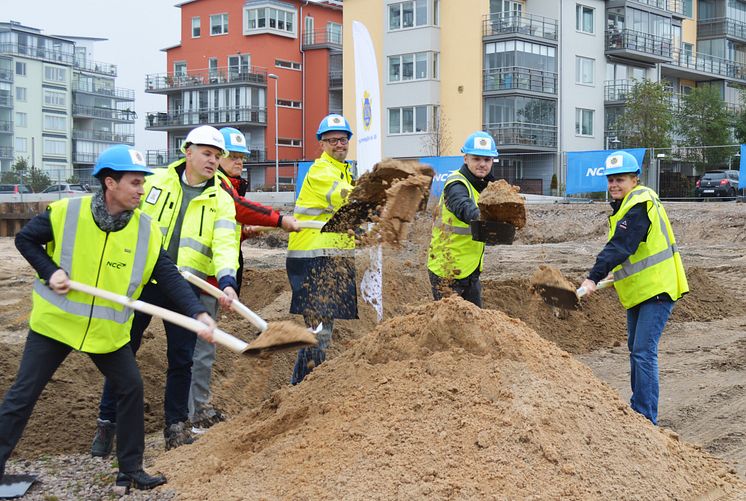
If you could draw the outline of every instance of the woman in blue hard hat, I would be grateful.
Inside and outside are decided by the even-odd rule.
[[[143,469],[144,435],[144,408],[143,383],[130,342],[130,328],[133,318],[133,310],[70,289],[70,279],[137,299],[145,285],[152,279],[157,280],[159,289],[185,313],[207,324],[198,335],[210,343],[215,324],[193,294],[189,285],[180,275],[173,262],[161,248],[161,233],[157,225],[137,208],[143,194],[144,176],[152,174],[140,152],[126,145],[115,145],[100,154],[92,174],[101,181],[102,191],[91,196],[64,199],[51,203],[47,211],[31,220],[16,237],[16,247],[38,273],[33,288],[33,307],[29,321],[30,328],[17,376],[0,407],[0,478],[3,474],[6,461],[17,443],[42,391],[59,366],[72,350],[84,352],[110,381],[117,396],[117,452],[119,472],[115,483],[128,488],[149,489],[167,482],[163,475],[148,475]]]
[[[483,264],[485,243],[473,240],[470,228],[470,221],[479,219],[480,213],[478,206],[479,195],[494,178],[491,173],[494,160],[498,155],[494,139],[487,132],[479,131],[469,135],[460,151],[464,154],[464,163],[458,171],[452,172],[446,180],[436,212],[428,256],[428,270],[434,298],[438,301],[450,290],[478,306],[482,306],[480,274]]]
[[[616,151],[607,157],[605,167],[612,208],[607,244],[598,255],[594,266],[582,284],[590,294],[595,291],[598,282],[611,274],[620,300],[627,312],[627,330],[630,355],[631,384],[632,394],[630,402],[632,408],[650,420],[653,424],[657,424],[659,390],[658,367],[658,342],[675,302],[689,290],[684,269],[669,220],[656,192],[639,184],[640,168],[636,158],[625,151]]]

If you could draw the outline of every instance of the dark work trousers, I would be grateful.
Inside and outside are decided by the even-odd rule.
[[[195,333],[171,323],[163,321],[167,339],[167,355],[168,367],[167,371],[164,401],[165,427],[180,422],[185,422],[188,418],[188,399],[191,382],[192,360],[197,337]],[[108,379],[105,382],[100,405],[99,419],[116,422],[116,399]],[[173,303],[154,284],[150,283],[144,289],[139,299],[145,302],[166,308],[173,311],[179,311]],[[135,354],[140,346],[143,334],[151,320],[152,316],[139,312],[135,312],[132,327],[130,332],[132,349]]]
[[[35,332],[29,331],[20,365],[15,381],[8,391],[0,408],[0,469],[4,465],[20,438],[36,403],[46,385],[61,364],[72,350],[69,346]],[[117,457],[120,471],[130,472],[141,469],[144,450],[144,407],[143,382],[131,348],[128,344],[113,352],[105,354],[88,354],[101,373],[110,381],[113,393],[118,397],[115,412],[121,425],[117,427]],[[51,422],[45,425],[54,428],[58,423]]]
[[[436,301],[448,295],[446,291],[451,290],[466,300],[482,308],[482,291],[480,279],[480,271],[478,267],[476,270],[466,277],[459,279],[446,279],[435,275],[432,271],[428,270],[433,296]]]

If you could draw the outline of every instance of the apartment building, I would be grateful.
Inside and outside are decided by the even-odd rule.
[[[181,11],[181,42],[164,50],[168,56],[166,72],[146,76],[146,92],[167,95],[166,110],[148,112],[145,129],[168,132],[165,151],[148,152],[149,163],[162,165],[179,157],[179,148],[189,130],[200,124],[236,127],[245,134],[251,155],[247,165],[252,189],[275,189],[275,164],[281,164],[277,177],[282,188],[293,183],[296,161],[315,157],[320,153],[315,133],[321,119],[329,112],[342,112],[342,1],[252,0],[231,3],[224,0],[187,0],[176,5]]]
[[[25,157],[31,166],[42,169],[54,180],[65,180],[75,174],[84,179],[89,176],[98,154],[112,144],[134,144],[134,90],[117,88],[115,84],[118,69],[114,65],[93,60],[93,44],[106,39],[74,36],[55,36],[43,34],[41,30],[11,21],[0,23],[0,171],[8,171],[18,157]]]
[[[480,128],[493,134],[501,154],[493,173],[521,186],[524,192],[549,194],[553,174],[563,180],[563,152],[625,147],[614,125],[636,80],[662,81],[673,91],[675,107],[679,96],[702,84],[716,87],[728,106],[739,106],[739,86],[746,84],[746,0],[574,0],[474,0],[467,3],[441,0],[346,0],[345,5],[345,37],[351,37],[349,26],[355,20],[365,23],[378,50],[382,92],[383,156],[408,157],[457,154],[464,137]],[[352,87],[344,90],[344,112],[352,116],[356,105]],[[344,56],[346,78],[352,82],[354,61],[350,50]]]

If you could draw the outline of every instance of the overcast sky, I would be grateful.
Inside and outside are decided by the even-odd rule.
[[[94,60],[117,65],[118,73],[116,80],[117,87],[135,89],[135,110],[138,115],[135,125],[136,147],[141,150],[166,148],[166,134],[162,132],[145,132],[144,127],[146,112],[167,109],[165,96],[144,93],[145,74],[166,72],[166,54],[159,49],[174,45],[180,41],[180,9],[175,7],[176,0],[0,0],[0,20],[6,22],[10,20],[17,21],[24,25],[40,29],[47,35],[71,35],[104,38],[109,40],[94,44]]]

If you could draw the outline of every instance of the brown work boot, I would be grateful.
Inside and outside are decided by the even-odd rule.
[[[195,440],[191,432],[191,427],[185,422],[177,422],[179,423],[174,423],[168,426],[164,429],[165,450],[169,450],[184,445],[193,443]]]
[[[195,434],[201,434],[214,425],[227,419],[226,415],[219,410],[209,405],[205,407],[202,407],[195,411],[193,418],[191,419],[192,427],[191,431]]]
[[[116,434],[116,423],[106,420],[97,419],[97,427],[91,449],[91,455],[94,457],[106,457],[110,455],[112,451]]]

